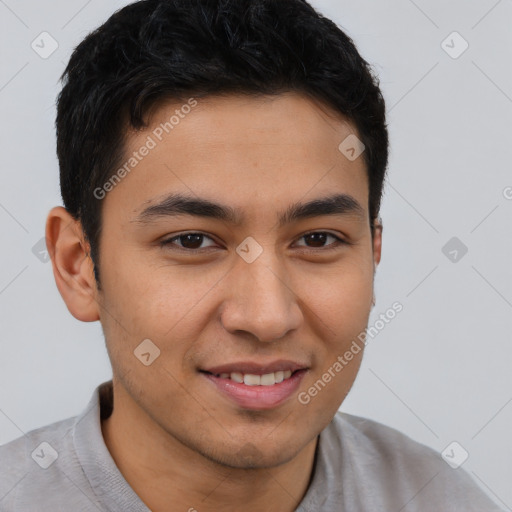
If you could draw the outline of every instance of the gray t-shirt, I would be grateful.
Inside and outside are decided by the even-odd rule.
[[[296,512],[420,512],[497,512],[501,510],[482,491],[463,468],[453,469],[433,450],[414,441],[402,433],[371,420],[339,412],[321,433],[317,451],[313,479]],[[100,419],[110,416],[112,408],[112,387],[110,381],[97,386],[88,405],[80,415],[32,431],[23,436],[0,447],[0,512],[93,512],[98,511],[121,512],[148,512],[149,508],[143,503],[126,481],[115,464],[103,440]],[[201,512],[200,504],[190,504]]]

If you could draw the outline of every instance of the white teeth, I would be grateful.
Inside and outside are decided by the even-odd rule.
[[[273,373],[268,373],[270,374],[265,374],[261,376],[260,383],[261,385],[266,386],[272,385],[275,384],[275,374]]]
[[[282,381],[291,377],[293,371],[288,370],[284,371],[279,371],[262,375],[250,374],[245,374],[237,372],[232,372],[231,374],[223,373],[217,376],[221,378],[229,378],[238,383],[243,383],[249,386],[258,386],[256,385],[270,386],[282,382]]]
[[[261,381],[261,377],[259,375],[249,374],[244,374],[243,380],[245,385],[251,386],[260,385]]]

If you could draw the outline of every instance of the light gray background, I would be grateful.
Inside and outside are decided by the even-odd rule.
[[[370,320],[370,325],[397,300],[405,309],[369,343],[360,373],[342,410],[386,423],[441,452],[454,440],[470,453],[462,467],[503,507],[512,511],[512,441],[512,346],[510,333],[512,325],[512,174],[511,170],[512,74],[512,4],[510,0],[451,1],[315,0],[313,5],[340,25],[353,38],[360,51],[378,73],[387,105],[391,144],[390,172],[382,209],[384,227],[383,258],[376,277],[377,302]],[[74,47],[115,10],[129,2],[108,0],[0,0],[0,34],[2,53],[0,72],[1,144],[0,228],[2,244],[0,274],[0,445],[32,429],[80,413],[97,384],[110,378],[110,368],[99,323],[80,323],[69,314],[55,286],[50,263],[41,263],[31,249],[43,237],[46,214],[51,207],[60,203],[54,125],[58,79]],[[49,32],[60,47],[44,60],[30,46],[43,30]],[[447,54],[441,44],[455,30],[469,43],[469,48],[456,59]],[[441,250],[454,235],[469,248],[467,254],[454,263]],[[462,49],[460,40],[448,38],[452,53]]]

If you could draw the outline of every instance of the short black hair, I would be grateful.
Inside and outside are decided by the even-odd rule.
[[[162,101],[223,94],[274,95],[294,90],[322,102],[354,123],[365,147],[364,156],[369,184],[369,209],[371,225],[379,214],[388,157],[388,136],[385,117],[385,104],[376,75],[358,52],[351,38],[331,21],[320,14],[305,0],[141,0],[133,3],[117,11],[102,25],[88,35],[74,50],[62,77],[63,87],[57,99],[56,129],[61,191],[64,207],[75,219],[80,221],[90,248],[96,279],[99,285],[99,241],[102,201],[92,192],[108,181],[123,160],[126,134],[129,128],[139,130],[148,126],[145,116]]]

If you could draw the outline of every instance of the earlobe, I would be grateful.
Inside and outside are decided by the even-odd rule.
[[[80,222],[75,219],[62,207],[56,207],[49,211],[46,223],[46,244],[51,257],[54,276],[58,289],[71,314],[79,320],[86,322],[99,320],[99,306],[97,300],[97,290],[92,261],[89,254],[89,247],[85,240],[84,234]]]

